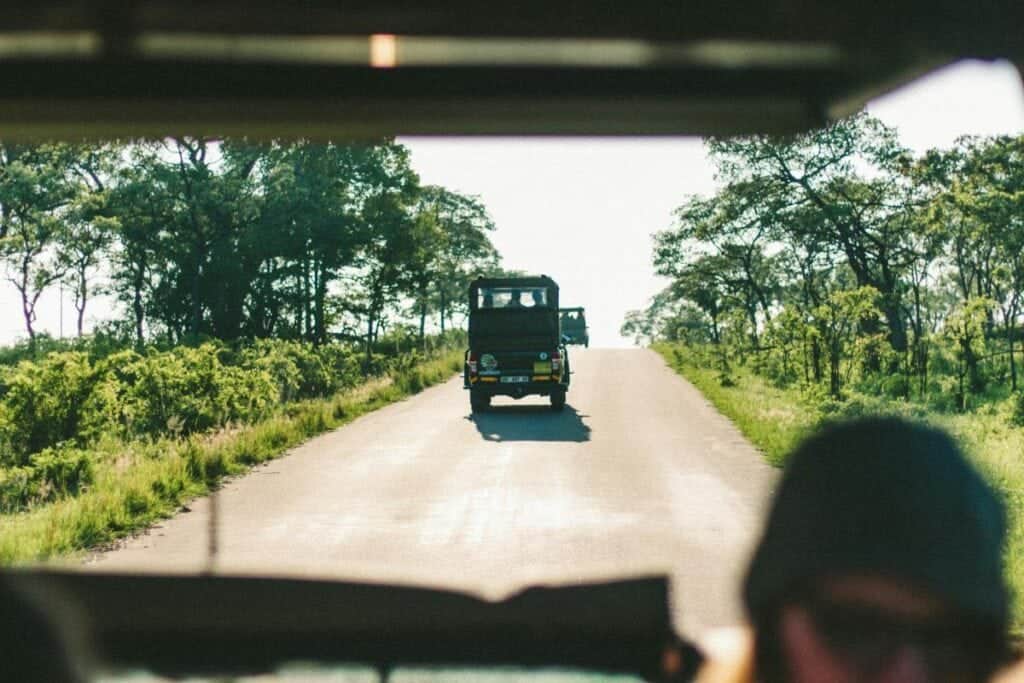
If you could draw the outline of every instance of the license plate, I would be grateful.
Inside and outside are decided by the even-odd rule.
[[[551,364],[550,360],[545,362],[534,362],[534,366],[533,370],[534,374],[550,374],[552,370],[551,369]]]
[[[505,376],[501,377],[501,383],[525,383],[530,381],[530,377],[526,376]]]

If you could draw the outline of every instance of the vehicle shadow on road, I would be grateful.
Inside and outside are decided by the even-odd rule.
[[[493,406],[486,412],[471,415],[466,418],[473,422],[483,439],[496,442],[515,441],[552,441],[585,442],[590,440],[591,429],[584,421],[585,416],[568,404],[562,412],[553,412],[548,405],[529,405],[527,406]]]

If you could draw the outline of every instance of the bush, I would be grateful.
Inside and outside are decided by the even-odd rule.
[[[0,366],[0,467],[27,467],[33,455],[66,442],[83,448],[106,436],[149,439],[208,431],[232,423],[254,422],[271,414],[278,406],[301,400],[325,397],[361,383],[367,374],[401,376],[422,360],[422,354],[414,349],[397,355],[374,353],[368,361],[357,349],[340,343],[319,346],[288,340],[258,340],[233,351],[218,342],[208,342],[196,347],[177,347],[167,350],[117,350],[118,338],[78,341],[83,349],[93,347],[102,351],[97,358],[82,350],[53,352],[37,361],[22,360],[15,366]],[[396,336],[393,340],[399,349],[407,339]],[[453,333],[446,335],[456,342],[465,335]],[[12,355],[23,353],[18,346]]]
[[[208,430],[233,421],[252,420],[264,416],[281,397],[269,371],[225,366],[220,359],[221,348],[210,342],[195,348],[180,347],[168,352],[152,352],[130,363],[121,370],[128,381],[122,398],[123,410],[130,433],[137,436],[172,434],[182,435]]]
[[[79,440],[83,409],[96,383],[96,375],[85,353],[75,351],[54,353],[39,362],[21,361],[12,372],[5,373],[2,408],[0,418],[0,464],[20,466],[26,464],[30,455],[64,441]]]
[[[1019,392],[1012,399],[1013,404],[1012,417],[1013,423],[1018,426],[1024,426],[1024,392]]]
[[[32,457],[29,465],[4,468],[0,468],[0,512],[6,513],[23,511],[34,505],[50,502],[64,497],[77,495],[93,481],[94,467],[92,459],[86,451],[65,445],[54,448],[47,448]]]

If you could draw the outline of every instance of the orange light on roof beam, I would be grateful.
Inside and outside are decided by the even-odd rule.
[[[370,65],[375,68],[394,68],[397,64],[397,39],[395,35],[389,34],[374,34],[369,37],[370,51]]]
[[[216,61],[366,65],[376,68],[447,66],[490,66],[604,68],[635,68],[700,66],[725,69],[762,68],[831,68],[845,61],[844,53],[837,45],[817,42],[773,43],[762,41],[713,40],[682,43],[619,39],[478,38],[379,34],[355,36],[289,36],[164,33],[142,33],[135,40],[136,53],[142,58],[212,60]],[[7,54],[41,56],[67,47],[40,38],[0,32],[0,59]]]

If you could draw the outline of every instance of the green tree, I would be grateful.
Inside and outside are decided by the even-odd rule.
[[[708,145],[711,157],[719,169],[719,178],[729,185],[741,184],[770,208],[768,220],[787,231],[787,241],[828,245],[842,254],[859,287],[872,286],[879,292],[879,304],[884,315],[889,343],[896,352],[905,352],[908,344],[903,303],[904,289],[902,279],[908,266],[917,256],[908,238],[912,233],[913,212],[908,210],[923,201],[910,175],[911,155],[899,145],[895,131],[867,115],[859,115],[792,139],[781,139],[764,136],[712,140]],[[878,327],[878,322],[868,320],[864,323]]]
[[[64,236],[66,214],[81,190],[70,170],[74,161],[75,150],[67,144],[34,146],[0,145],[0,256],[6,264],[8,279],[19,292],[23,317],[30,344],[34,348],[36,336],[35,324],[37,304],[44,292],[63,278],[68,265],[59,258],[58,247]]]

